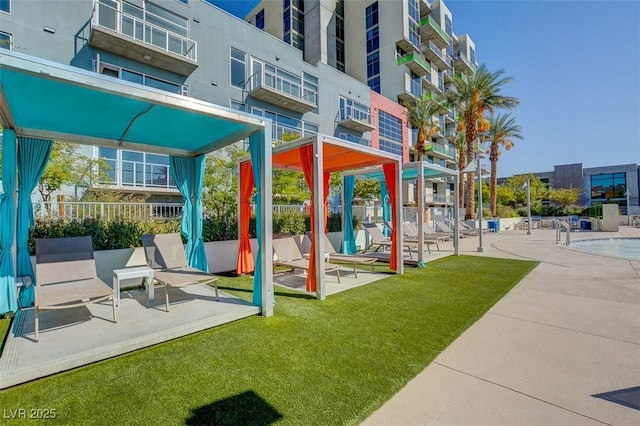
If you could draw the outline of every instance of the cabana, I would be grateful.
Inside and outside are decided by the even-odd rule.
[[[325,274],[323,257],[316,254],[326,252],[324,247],[325,239],[320,237],[322,232],[326,232],[327,207],[330,173],[379,166],[384,170],[385,180],[390,189],[393,218],[393,229],[399,229],[402,202],[401,187],[401,157],[375,149],[359,145],[330,136],[318,134],[278,146],[273,149],[272,167],[303,172],[305,180],[311,192],[311,247],[306,286],[307,291],[316,293],[316,297],[322,300],[326,297]],[[251,192],[251,186],[248,159],[240,160],[240,218],[239,223],[241,239],[239,252],[238,273],[250,272],[250,265],[244,263],[244,259],[249,259],[251,254],[248,234],[249,208],[249,199]],[[403,274],[402,249],[402,234],[394,232],[390,268],[400,274]]]
[[[402,164],[402,181],[417,181],[417,193],[422,194],[418,198],[418,262],[425,260],[422,248],[425,246],[424,238],[424,212],[425,208],[424,187],[425,179],[453,178],[455,191],[454,202],[454,223],[459,224],[458,196],[459,192],[459,175],[457,170],[450,169],[423,161]],[[353,227],[350,223],[352,216],[353,189],[357,179],[366,179],[384,182],[386,178],[386,172],[379,167],[344,173],[343,176],[343,197],[342,201],[343,211],[343,225],[344,239],[343,252],[347,254],[355,253],[356,249]],[[459,237],[458,232],[459,226],[455,226],[454,245],[455,254],[459,255]],[[382,199],[385,200],[386,188],[381,184]],[[396,229],[394,225],[392,233]],[[383,201],[383,209],[385,208]]]
[[[35,283],[27,245],[28,232],[33,223],[30,194],[37,183],[47,163],[53,140],[144,151],[170,155],[170,168],[184,201],[182,233],[187,240],[186,253],[190,266],[208,270],[202,235],[202,197],[205,154],[245,138],[249,138],[249,147],[258,196],[258,268],[254,277],[253,303],[261,308],[262,315],[271,316],[273,309],[273,292],[271,250],[271,170],[271,121],[191,98],[173,94],[2,49],[0,56],[0,120],[4,129],[2,141],[2,180],[3,192],[0,199],[0,245],[0,313],[17,311],[16,277],[29,277]],[[29,306],[33,300],[33,286],[22,288],[19,298],[23,306]],[[17,209],[15,201],[17,189]]]

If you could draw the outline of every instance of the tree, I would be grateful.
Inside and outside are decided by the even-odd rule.
[[[530,188],[530,197],[532,210],[538,208],[542,205],[542,201],[548,198],[548,190],[546,184],[537,177],[531,174],[527,175],[516,175],[509,178],[502,184],[498,194],[502,201],[509,200],[508,204],[515,208],[520,207],[526,207],[527,203],[527,190],[525,185],[529,180]]]
[[[236,169],[238,160],[248,154],[243,149],[240,143],[224,147],[221,153],[207,156],[205,168],[204,181],[203,203],[205,208],[208,213],[215,217],[220,218],[235,216],[237,211],[238,179]]]
[[[461,172],[466,166],[466,139],[464,130],[460,131],[457,131],[453,139],[454,146],[456,150],[458,171]],[[459,189],[459,193],[458,206],[461,207],[464,205],[464,196],[465,192],[464,190],[464,186],[460,186],[460,180],[458,183]]]
[[[549,199],[554,202],[560,205],[564,209],[571,205],[576,205],[579,199],[582,194],[582,188],[558,188],[556,189],[551,189],[549,192]]]
[[[447,95],[449,103],[455,105],[460,113],[462,119],[459,124],[459,130],[465,130],[466,146],[465,166],[475,159],[476,151],[476,139],[478,134],[489,130],[489,121],[484,117],[485,112],[493,113],[496,108],[514,109],[520,101],[516,98],[500,95],[500,90],[513,79],[509,77],[503,77],[504,71],[500,70],[494,73],[490,72],[483,63],[472,75],[460,74],[456,75],[453,80],[454,90],[449,91]],[[474,204],[474,173],[467,173],[465,185],[465,191],[466,219],[475,219]]]
[[[492,215],[495,216],[497,211],[497,163],[501,154],[500,147],[504,147],[506,150],[510,150],[514,144],[512,138],[523,139],[522,133],[522,127],[516,123],[515,118],[508,114],[500,114],[496,116],[492,114],[489,118],[490,128],[484,140],[490,142],[489,150],[489,156],[491,164],[490,195],[490,210]]]
[[[110,168],[104,160],[100,159],[93,159],[80,153],[79,154],[80,146],[76,144],[55,141],[53,145],[49,160],[45,169],[38,183],[37,188],[44,202],[51,201],[51,197],[52,193],[59,190],[65,185],[76,185],[88,187],[92,187],[96,183],[109,181],[108,171]]]
[[[431,99],[430,94],[425,94],[422,98],[418,98],[414,103],[406,103],[404,104],[407,109],[408,118],[410,125],[414,128],[419,129],[414,147],[417,154],[417,161],[421,162],[423,160],[426,147],[426,143],[431,141],[431,137],[440,130],[434,117],[443,112],[446,112],[446,108],[442,104]]]
[[[272,176],[273,199],[275,204],[301,204],[310,198],[310,191],[307,186],[302,172],[293,170],[274,169]],[[283,132],[281,136],[281,141],[278,145],[294,141],[300,138],[301,134],[294,132]]]

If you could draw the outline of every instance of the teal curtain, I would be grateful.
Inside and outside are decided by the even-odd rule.
[[[265,254],[264,242],[260,238],[262,230],[261,220],[264,213],[262,203],[260,202],[262,193],[261,180],[261,176],[263,172],[263,163],[265,156],[265,144],[272,142],[266,140],[266,131],[264,130],[254,134],[249,137],[249,150],[254,178],[254,184],[256,188],[256,232],[258,239],[258,250],[256,258],[254,275],[253,296],[252,303],[257,306],[262,306],[262,258]]]
[[[31,306],[34,302],[35,276],[31,262],[28,247],[28,240],[29,230],[35,225],[33,213],[33,208],[30,195],[40,179],[48,161],[53,144],[52,140],[46,140],[31,138],[19,137],[17,157],[18,183],[17,234],[17,276],[23,277],[30,276],[32,285],[28,287],[22,286],[19,297],[21,306],[26,307]]]
[[[342,250],[344,254],[352,254],[356,253],[356,249],[355,236],[353,222],[353,210],[352,205],[355,186],[355,176],[346,176],[344,179],[343,189],[344,193],[344,201],[343,212],[344,218],[343,241],[343,245]]]
[[[390,237],[391,233],[391,229],[389,223],[391,220],[391,213],[390,198],[387,186],[385,182],[381,182],[380,186],[381,192],[382,207],[383,223],[383,235],[386,237]]]
[[[181,228],[181,232],[187,241],[185,250],[187,259],[190,266],[208,272],[208,265],[206,259],[206,255],[202,238],[203,216],[203,210],[201,194],[203,186],[205,156],[201,155],[195,158],[191,157],[170,156],[170,171],[175,183],[183,198],[183,206]]]
[[[15,312],[18,307],[17,303],[15,277],[13,261],[11,252],[15,230],[15,204],[14,197],[17,149],[15,131],[4,128],[2,140],[2,187],[3,191],[0,195],[0,243],[0,313]]]

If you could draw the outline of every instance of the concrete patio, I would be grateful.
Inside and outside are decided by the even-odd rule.
[[[511,231],[484,235],[484,253],[477,253],[478,238],[467,238],[461,241],[461,254],[535,260],[541,263],[443,352],[424,370],[366,420],[364,425],[588,425],[593,424],[640,425],[640,262],[588,254],[555,243],[555,230],[534,230],[530,236],[524,231]],[[571,240],[624,237],[640,237],[640,228],[620,227],[619,232],[571,232]]]
[[[137,289],[122,291],[117,323],[113,323],[111,302],[97,303],[71,309],[41,312],[39,342],[34,342],[34,309],[19,310],[15,317],[0,360],[0,389],[105,359],[258,314],[259,308],[220,290],[220,301],[216,302],[214,288],[203,285],[196,285],[182,288],[169,289],[170,311],[165,312],[164,291],[157,287],[155,301],[149,301],[144,290]]]

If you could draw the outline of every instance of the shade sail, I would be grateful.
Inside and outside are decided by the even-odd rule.
[[[58,140],[186,156],[193,156],[209,152],[245,138],[262,128],[262,119],[202,101],[153,89],[79,69],[33,58],[12,51],[0,53],[0,111],[5,127],[13,128],[18,135],[48,138]]]

